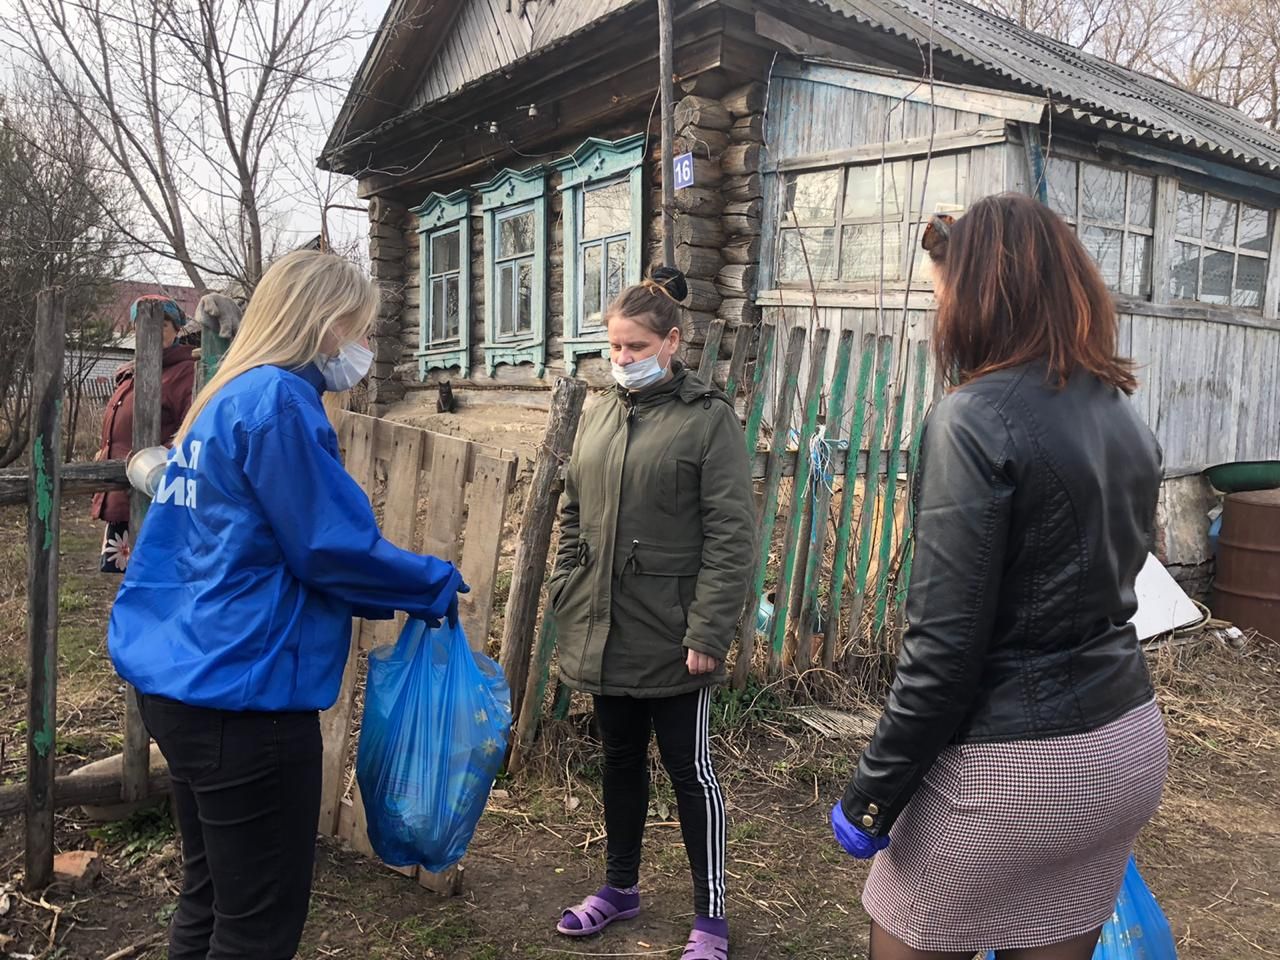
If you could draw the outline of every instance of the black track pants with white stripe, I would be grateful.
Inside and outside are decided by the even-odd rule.
[[[604,745],[605,765],[603,784],[607,838],[607,884],[624,889],[638,884],[643,836],[649,802],[648,747],[652,733],[656,733],[661,759],[671,779],[677,799],[679,817],[694,884],[694,905],[697,915],[718,918],[725,917],[725,861],[726,821],[723,795],[714,771],[709,742],[710,688],[668,698],[637,698],[625,696],[595,696],[596,718]]]

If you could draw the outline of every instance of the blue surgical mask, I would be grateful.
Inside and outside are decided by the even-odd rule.
[[[356,386],[367,374],[372,365],[374,356],[371,350],[359,343],[351,343],[340,348],[337,354],[324,361],[317,360],[316,364],[322,372],[327,390],[335,392],[343,392]]]
[[[616,382],[625,389],[631,391],[642,390],[660,381],[667,371],[661,360],[662,347],[652,356],[624,365],[611,363],[611,372]]]

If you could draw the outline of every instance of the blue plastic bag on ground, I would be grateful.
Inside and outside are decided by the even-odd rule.
[[[1135,860],[1131,855],[1113,915],[1105,925],[1099,942],[1093,954],[1093,960],[1176,960],[1176,947],[1170,926],[1160,907],[1138,871]],[[994,953],[990,953],[986,960],[994,960]]]
[[[419,865],[437,873],[458,862],[464,856],[504,758],[511,722],[510,693],[498,664],[470,649],[461,627],[444,623],[434,628],[420,620],[408,619],[396,644],[371,651],[356,768],[372,848],[385,863],[400,867]]]

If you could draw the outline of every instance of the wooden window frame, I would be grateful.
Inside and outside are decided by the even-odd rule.
[[[458,368],[464,377],[470,374],[471,324],[471,233],[470,214],[471,192],[460,190],[447,195],[435,193],[410,211],[418,216],[420,316],[419,323],[419,349],[415,352],[419,379],[425,381],[430,371]],[[455,231],[459,234],[459,332],[457,337],[438,343],[433,342],[430,335],[433,300],[431,296],[431,281],[433,274],[431,263],[432,242],[436,237]]]
[[[1160,178],[1154,174],[1116,164],[1100,162],[1096,159],[1074,155],[1069,151],[1046,157],[1046,188],[1048,184],[1047,166],[1055,159],[1075,164],[1075,213],[1069,216],[1058,212],[1080,237],[1082,227],[1093,227],[1120,232],[1122,236],[1120,254],[1121,288],[1109,288],[1114,296],[1149,301],[1154,300],[1157,234],[1156,230],[1160,192]],[[1122,174],[1125,178],[1123,223],[1084,216],[1084,163]],[[1149,266],[1145,289],[1136,293],[1123,289],[1124,271],[1132,235],[1147,237],[1151,245]],[[1150,180],[1152,185],[1151,196],[1152,213],[1150,226],[1130,223],[1133,192],[1133,180],[1135,176]]]
[[[536,267],[536,236],[533,249],[503,258],[495,245],[493,260],[494,276],[495,311],[499,309],[503,298],[497,287],[501,281],[502,268],[509,264],[514,264],[512,302],[515,312],[515,330],[507,332],[501,329],[502,319],[500,312],[495,318],[495,327],[491,342],[505,344],[519,342],[531,336],[533,323],[532,308],[528,319],[529,330],[520,329],[518,298],[518,279],[521,265],[529,263],[531,273]],[[518,217],[533,216],[536,224],[536,213],[533,203],[510,207],[505,207],[497,211],[494,218],[495,238],[500,238],[503,223]]]
[[[488,182],[475,187],[484,219],[485,363],[487,375],[494,377],[500,364],[520,365],[533,363],[537,379],[546,375],[547,226],[546,167],[536,166],[524,171],[505,169]],[[531,211],[534,216],[534,239],[531,299],[531,330],[513,335],[501,335],[498,328],[497,263],[498,226],[500,219]]]
[[[902,224],[903,234],[899,277],[882,281],[829,279],[815,282],[818,292],[857,294],[878,289],[897,293],[907,291],[908,256],[919,242],[923,227],[913,233],[912,226],[918,222],[914,205],[919,198],[914,188],[915,163],[962,156],[970,165],[973,149],[998,144],[1004,140],[988,134],[950,142],[944,141],[930,153],[927,143],[912,141],[888,145],[873,155],[864,150],[850,151],[847,159],[834,163],[828,158],[815,157],[810,165],[802,157],[779,163],[766,193],[773,208],[773,223],[760,261],[768,267],[768,288],[783,293],[809,290],[808,280],[781,280],[778,261],[784,231],[834,228],[835,234],[835,266],[838,274],[842,257],[844,227],[850,225]],[[895,221],[844,216],[845,193],[850,168],[886,166],[900,162],[907,162],[909,175],[901,217]],[[788,226],[785,222],[786,176],[822,172],[835,169],[839,173],[840,183],[833,225]],[[915,269],[912,274],[910,287],[914,291],[931,291],[934,283],[926,270]],[[966,181],[960,213],[974,203],[971,165]]]
[[[625,179],[629,183],[631,199],[631,223],[627,254],[626,285],[638,283],[641,278],[644,204],[643,171],[646,134],[639,134],[615,141],[589,138],[571,155],[555,162],[550,166],[561,174],[560,190],[563,195],[564,317],[564,361],[567,373],[574,377],[580,359],[585,356],[607,356],[608,340],[604,326],[590,326],[582,314],[583,305],[579,293],[583,282],[580,243],[583,198],[589,186],[602,186]]]
[[[1179,181],[1175,184],[1173,198],[1173,217],[1168,234],[1170,265],[1178,243],[1197,247],[1200,252],[1197,270],[1196,296],[1190,299],[1176,296],[1173,285],[1173,274],[1170,270],[1166,279],[1168,302],[1202,304],[1208,307],[1253,312],[1263,315],[1269,302],[1273,280],[1273,261],[1277,253],[1274,242],[1279,218],[1275,209],[1246,201],[1222,192]],[[1258,307],[1237,305],[1233,302],[1219,303],[1202,299],[1204,276],[1204,262],[1206,251],[1232,254],[1232,270],[1228,297],[1234,297],[1241,256],[1263,263],[1263,287]],[[1211,241],[1204,235],[1210,197],[1236,205],[1236,214],[1233,233],[1236,243],[1227,244]],[[1261,210],[1268,215],[1267,231],[1268,248],[1264,251],[1237,246],[1241,214],[1245,205]],[[1200,217],[1200,238],[1177,232],[1177,194],[1183,192],[1198,193],[1203,199]]]

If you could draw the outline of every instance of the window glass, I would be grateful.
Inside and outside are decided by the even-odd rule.
[[[835,279],[835,228],[830,228],[783,229],[779,235],[779,279],[786,281],[807,283],[811,274],[815,282]]]
[[[500,260],[532,253],[534,248],[535,218],[532,210],[503,218],[498,221],[499,242],[497,255]]]
[[[1085,225],[1080,232],[1080,240],[1099,268],[1104,280],[1110,288],[1116,289],[1120,288],[1121,274],[1121,248],[1124,235],[1123,231],[1090,225]]]
[[[789,174],[785,181],[785,201],[783,226],[793,226],[825,225],[834,223],[837,197],[841,179],[839,170],[825,170],[811,173]]]
[[[1082,166],[1081,179],[1081,216],[1088,219],[1120,224],[1125,223],[1125,195],[1126,175],[1121,171],[1085,162]]]
[[[631,228],[631,191],[629,181],[622,180],[600,187],[586,190],[583,196],[583,209],[582,240],[588,241],[619,234],[629,233]]]
[[[907,162],[893,162],[883,165],[877,164],[852,167],[847,171],[843,213],[846,220],[864,219],[869,220],[891,220],[900,219],[905,206],[908,166]]]
[[[1078,216],[1078,205],[1077,162],[1051,155],[1045,166],[1045,174],[1048,199],[1050,208],[1066,218],[1073,220]]]
[[[1238,213],[1238,205],[1234,202],[1213,196],[1209,196],[1206,211],[1204,231],[1204,239],[1210,243],[1234,246],[1236,241],[1236,225]]]
[[[1254,309],[1260,309],[1263,305],[1263,297],[1267,263],[1266,259],[1242,256],[1238,260],[1236,280],[1233,289],[1232,302],[1235,306]]]
[[[1268,211],[1251,206],[1245,205],[1241,208],[1239,232],[1239,244],[1243,249],[1254,250],[1265,253],[1269,251],[1270,233],[1270,216]]]
[[[603,247],[600,243],[583,248],[583,269],[581,298],[583,318],[590,325],[595,325],[600,321],[603,308],[601,300],[601,285],[603,254]]]
[[[456,229],[448,232],[434,235],[431,242],[431,256],[430,269],[432,274],[440,274],[459,270],[460,266],[459,247],[459,233]]]
[[[1130,193],[1128,223],[1135,226],[1152,227],[1154,223],[1154,178],[1129,173]]]
[[[1179,242],[1174,244],[1174,252],[1171,265],[1171,290],[1174,298],[1196,300],[1199,291],[1198,280],[1200,261],[1200,248],[1192,244]]]
[[[1179,188],[1177,196],[1176,217],[1176,232],[1180,235],[1197,238],[1201,236],[1204,205],[1204,194]]]

